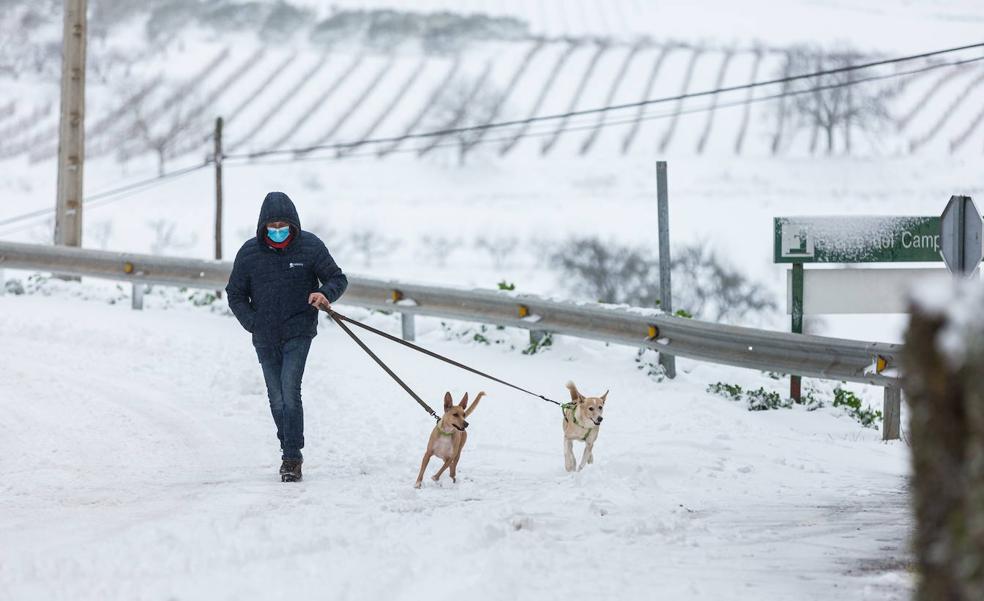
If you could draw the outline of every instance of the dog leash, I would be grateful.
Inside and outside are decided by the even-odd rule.
[[[418,395],[394,372],[349,328],[343,322],[341,317],[353,323],[359,323],[344,317],[329,309],[328,313],[341,328],[393,379],[426,411],[439,422],[440,418],[432,408]]]
[[[347,322],[372,333],[464,370],[556,405],[563,406],[559,402],[481,371],[422,347],[348,317],[331,309],[327,311],[334,321],[368,353],[388,373],[423,406],[433,415],[433,411],[396,376],[343,322]]]

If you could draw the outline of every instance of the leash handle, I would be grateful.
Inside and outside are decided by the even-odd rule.
[[[477,375],[559,406],[563,404],[549,398],[508,382],[444,356],[358,321],[352,319],[339,313],[333,309],[326,310],[331,317],[371,355],[392,377],[396,376],[374,355],[365,346],[342,322],[343,320],[377,335],[415,350],[421,353]],[[409,391],[407,387],[400,381],[401,385]],[[410,393],[421,403],[417,396]]]

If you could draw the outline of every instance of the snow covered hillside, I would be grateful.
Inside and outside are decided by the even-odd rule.
[[[984,16],[978,3],[953,0],[934,4],[935,11],[892,0],[881,10],[804,2],[743,4],[738,15],[729,2],[552,2],[499,4],[420,2],[333,3],[331,11],[281,3],[183,3],[161,0],[141,9],[94,10],[88,84],[87,157],[110,156],[126,161],[143,154],[197,158],[210,149],[211,120],[221,115],[227,121],[227,154],[246,154],[272,149],[293,149],[563,113],[713,89],[974,42]],[[798,157],[829,147],[813,127],[803,127],[788,105],[795,101],[744,102],[798,89],[793,84],[730,93],[491,132],[480,141],[499,156],[516,152],[525,157],[667,153],[677,156],[787,153]],[[858,86],[840,102],[857,107],[839,123],[829,150],[873,155],[962,153],[978,156],[984,143],[984,68],[976,62]],[[38,44],[36,62],[9,73],[3,57],[16,51],[0,48],[0,84],[17,91],[0,103],[0,159],[25,156],[33,162],[48,161],[57,153],[58,63],[50,48],[28,35],[23,44]],[[856,78],[902,73],[946,62],[981,58],[978,49],[859,73]],[[429,154],[429,144],[454,143],[446,137],[348,150],[344,154]],[[61,32],[56,9],[47,9],[8,28],[45,23],[38,31]]]
[[[559,399],[569,378],[590,394],[611,390],[604,428],[595,449],[596,464],[574,475],[564,473],[558,408],[373,339],[371,345],[430,402],[437,403],[445,390],[490,393],[472,417],[458,485],[426,483],[420,492],[411,488],[432,421],[338,330],[325,322],[314,344],[305,379],[307,441],[304,483],[285,485],[276,476],[279,455],[257,360],[246,335],[220,305],[195,308],[174,290],[156,289],[143,312],[129,310],[125,293],[114,286],[33,281],[28,294],[0,296],[0,600],[67,599],[560,599],[573,597],[635,599],[875,600],[904,599],[910,589],[905,538],[910,527],[905,494],[908,455],[903,442],[887,443],[836,409],[753,411],[704,391],[716,381],[780,389],[786,384],[756,373],[681,361],[679,379],[658,384],[636,368],[633,350],[560,337],[549,350],[529,357],[507,347],[523,341],[521,332],[497,332],[507,342],[488,347],[455,335],[464,326],[419,320],[421,343]],[[396,333],[395,317],[340,306],[345,313]]]

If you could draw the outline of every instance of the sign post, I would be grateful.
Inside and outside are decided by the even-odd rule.
[[[663,161],[657,161],[657,212],[660,278],[660,308],[668,314],[672,314],[671,273],[671,265],[669,231],[668,189],[667,180],[667,163]],[[670,354],[660,351],[659,356],[659,364],[663,367],[666,377],[672,379],[676,377],[675,358]]]
[[[804,279],[804,267],[802,262],[792,264],[792,296],[791,319],[791,332],[796,333],[803,334]],[[791,375],[790,380],[790,398],[801,401],[801,377],[797,375]]]

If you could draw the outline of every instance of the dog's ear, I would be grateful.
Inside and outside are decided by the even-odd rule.
[[[468,402],[468,394],[466,391],[463,397],[461,401],[460,400],[459,407],[463,410],[467,408]]]
[[[566,386],[570,392],[572,401],[579,402],[583,401],[584,397],[577,389],[575,385],[572,381],[568,381]]]
[[[444,398],[444,410],[446,411],[450,409],[453,403],[453,399],[450,392],[446,392]]]
[[[604,394],[600,396],[600,397],[603,402],[607,400],[607,395],[609,392],[607,389]]]

